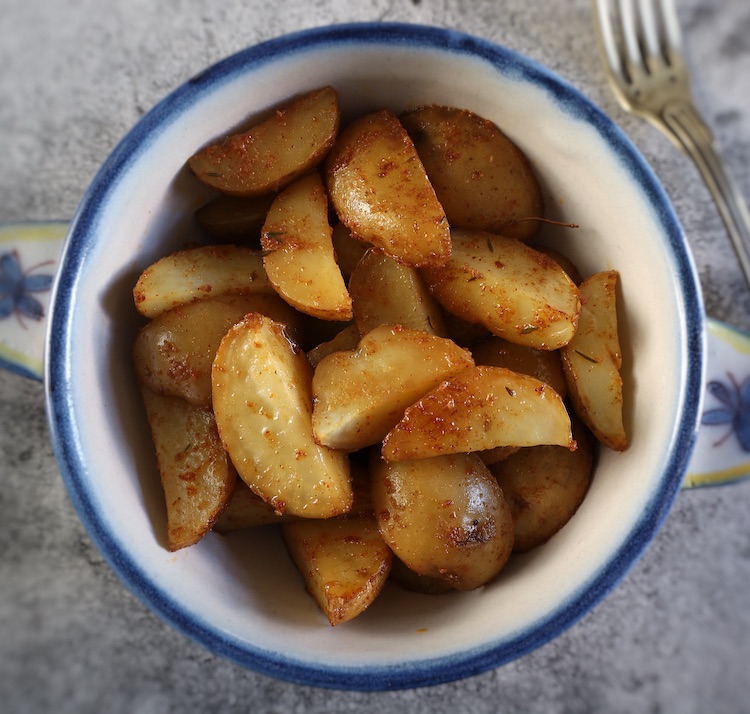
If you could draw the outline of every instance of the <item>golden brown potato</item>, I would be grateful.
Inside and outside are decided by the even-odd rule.
[[[513,523],[509,508],[496,481],[479,457],[473,454],[461,454],[394,463],[378,458],[376,451],[371,464],[372,495],[375,512],[382,535],[397,557],[416,573],[447,581],[456,590],[471,590],[486,584],[498,574],[509,558],[513,543]]]
[[[339,218],[357,239],[369,242],[400,262],[411,266],[442,265],[450,255],[451,245],[448,224],[412,142],[396,117],[387,109],[357,119],[342,131],[327,159],[326,166],[327,185],[331,201]]]
[[[333,228],[332,235],[332,241],[338,264],[345,281],[348,283],[349,279],[357,264],[370,247],[368,243],[356,239],[352,237],[351,232],[343,223],[336,222]]]
[[[356,350],[331,354],[317,364],[312,383],[314,403],[312,422],[316,441],[336,449],[354,451],[379,442],[402,417],[406,407],[444,380],[474,365],[470,354],[450,341],[421,331],[383,325],[376,328],[363,337]]]
[[[573,434],[578,447],[574,451],[560,446],[538,446],[521,449],[503,461],[490,466],[491,472],[495,475],[509,505],[514,521],[514,552],[526,552],[545,542],[562,528],[572,517],[584,499],[589,487],[593,473],[594,457],[590,436],[581,424],[574,420]]]
[[[547,350],[557,349],[570,341],[576,329],[580,307],[579,290],[558,264],[545,255],[516,240],[477,231],[452,230],[453,252],[447,265],[422,269],[422,274],[435,298],[448,310],[468,321],[482,324],[494,334],[516,343]]]
[[[353,271],[349,283],[349,290],[352,300],[354,318],[362,336],[379,325],[400,325],[406,328],[421,330],[441,336],[447,335],[441,308],[430,294],[417,269],[401,264],[380,251],[371,248],[363,256]]]
[[[490,466],[506,459],[511,455],[524,447],[514,446],[501,446],[476,452],[486,465]]]
[[[294,181],[277,196],[268,212],[262,231],[261,242],[265,252],[263,263],[270,282],[281,297],[291,305],[302,312],[324,320],[346,321],[352,319],[352,302],[335,258],[332,241],[332,229],[328,222],[327,198],[319,173],[312,172]]]
[[[199,151],[188,160],[189,169],[204,183],[226,194],[241,196],[254,196],[279,190],[320,162],[333,144],[339,128],[340,114],[337,94],[332,87],[324,87],[296,97],[275,111],[265,120],[246,131],[230,135]]]
[[[313,367],[315,368],[322,359],[332,353],[342,351],[348,351],[356,349],[360,339],[360,332],[355,324],[350,324],[331,339],[321,343],[307,352],[308,359]]]
[[[559,264],[577,286],[582,282],[582,277],[576,265],[569,258],[558,251],[547,246],[536,246],[536,249],[545,254]]]
[[[406,112],[400,118],[413,141],[451,226],[488,231],[527,241],[538,229],[538,221],[530,219],[543,217],[543,200],[540,186],[525,155],[494,123],[467,110],[443,106],[428,106]]]
[[[493,335],[485,326],[478,323],[471,322],[459,317],[444,309],[443,314],[447,332],[447,336],[458,344],[471,349],[473,345],[482,340],[487,339]]]
[[[204,205],[195,212],[196,221],[208,234],[217,239],[229,243],[236,243],[254,248],[260,248],[260,235],[262,226],[269,208],[276,195],[270,194],[254,197],[238,197],[221,194]]]
[[[552,388],[537,379],[499,367],[478,366],[458,372],[406,409],[403,418],[384,438],[382,451],[383,457],[390,462],[425,458],[446,454],[484,451],[500,446],[531,446],[549,443],[573,448],[569,417],[562,401]]]
[[[567,386],[559,351],[542,350],[513,343],[498,337],[491,337],[473,345],[471,350],[475,360],[476,364],[483,365],[504,367],[508,369],[535,377],[549,385],[565,400],[567,393]]]
[[[274,290],[268,280],[260,254],[252,249],[230,245],[218,246],[211,245],[182,250],[162,258],[146,268],[140,276],[133,291],[135,306],[142,315],[151,319],[176,306],[198,300],[232,294],[244,295],[273,294]]]
[[[617,451],[627,449],[628,441],[623,422],[623,392],[620,371],[622,360],[618,331],[616,290],[618,277],[617,271],[607,271],[591,276],[580,285],[583,304],[577,334],[561,352],[562,359],[571,399],[576,412],[599,440],[607,446]]]
[[[404,564],[400,559],[394,556],[389,579],[409,591],[432,595],[455,591],[450,582],[441,578],[432,577],[417,573]]]
[[[391,568],[392,553],[379,531],[377,522],[373,515],[340,517],[324,520],[302,520],[282,525],[282,532],[289,551],[304,579],[308,591],[334,627],[361,614],[376,598],[384,586]]]
[[[167,517],[167,542],[169,550],[175,551],[198,542],[211,528],[228,503],[235,487],[237,475],[220,441],[213,414],[210,409],[194,406],[180,399],[155,394],[145,387],[141,391],[156,452],[162,486],[165,494]]]
[[[226,534],[236,531],[268,525],[280,524],[289,521],[298,519],[298,517],[286,513],[280,514],[276,512],[272,506],[257,495],[238,477],[235,489],[225,510],[220,514],[213,527],[214,531],[221,534]]]
[[[225,333],[248,312],[260,312],[285,325],[290,336],[295,340],[299,335],[301,322],[297,313],[279,297],[273,294],[260,294],[253,296],[231,295],[179,305],[161,314],[142,328],[135,340],[133,353],[136,375],[140,383],[159,394],[179,397],[197,406],[211,407],[211,372],[213,359]]]
[[[258,313],[250,313],[232,328],[223,339],[215,357],[212,372],[212,391],[213,407],[221,439],[239,474],[255,493],[271,504],[279,512],[313,518],[325,518],[347,512],[351,508],[353,498],[348,457],[314,442],[312,430],[312,369],[305,355],[291,342],[280,324]]]

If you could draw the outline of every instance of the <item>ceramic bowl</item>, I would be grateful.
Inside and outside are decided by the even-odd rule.
[[[680,226],[655,175],[621,132],[584,96],[540,65],[486,41],[442,29],[405,25],[371,24],[323,28],[283,37],[239,52],[188,81],[149,112],[120,143],[95,177],[73,220],[55,289],[47,346],[45,379],[53,442],[70,495],[93,540],[126,585],[165,620],[213,652],[260,673],[308,685],[369,690],[416,687],[459,679],[504,664],[548,642],[582,617],[618,583],[654,536],[679,490],[698,427],[704,364],[704,316],[695,272]],[[567,253],[585,274],[615,267],[621,274],[620,312],[626,391],[625,420],[632,444],[623,454],[602,449],[591,491],[572,521],[546,544],[512,562],[495,582],[477,591],[436,596],[418,595],[389,584],[373,606],[354,621],[332,628],[313,603],[274,528],[222,537],[211,533],[197,545],[175,553],[166,550],[164,505],[149,433],[131,365],[131,345],[140,324],[130,293],[140,272],[157,258],[199,237],[191,214],[208,196],[184,167],[186,158],[205,144],[297,93],[330,83],[338,90],[345,119],[386,106],[396,111],[432,102],[467,108],[496,122],[526,152],[543,186],[548,217],[577,224],[578,229],[545,228],[543,235]]]

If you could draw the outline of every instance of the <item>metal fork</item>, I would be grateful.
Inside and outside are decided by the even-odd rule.
[[[625,109],[649,121],[668,136],[693,159],[714,199],[730,236],[746,281],[750,287],[750,213],[738,189],[727,173],[715,148],[711,131],[696,109],[691,95],[688,71],[681,49],[682,41],[674,0],[592,0],[599,44],[609,80],[619,101]]]

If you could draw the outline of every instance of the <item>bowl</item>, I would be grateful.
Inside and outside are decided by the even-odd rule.
[[[53,442],[69,494],[93,540],[124,583],[167,622],[214,653],[260,673],[302,684],[343,689],[378,690],[425,686],[459,679],[502,665],[545,644],[581,618],[617,584],[651,541],[678,493],[697,432],[704,365],[704,315],[694,267],[676,216],[652,171],[614,123],[578,91],[535,62],[489,42],[448,30],[399,23],[329,26],[286,36],[241,51],[194,77],[155,106],[121,141],[94,179],[72,221],[54,291],[45,359],[46,396]],[[174,553],[166,550],[164,505],[150,437],[131,364],[131,345],[141,323],[132,303],[132,288],[141,271],[158,258],[200,237],[191,214],[209,195],[185,169],[185,161],[197,149],[299,92],[330,84],[339,91],[344,120],[385,106],[397,111],[435,102],[469,109],[497,123],[527,154],[543,187],[549,219],[578,224],[576,229],[543,228],[542,240],[554,241],[587,274],[614,267],[620,272],[620,315],[626,389],[625,421],[632,443],[623,454],[602,449],[591,489],[575,517],[545,545],[513,560],[494,582],[476,591],[432,596],[410,593],[390,583],[370,609],[351,622],[331,628],[306,591],[274,527],[225,536],[211,533],[195,546]]]

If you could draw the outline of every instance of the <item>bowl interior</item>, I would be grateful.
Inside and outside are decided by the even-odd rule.
[[[47,355],[48,404],[53,438],[70,495],[91,535],[123,580],[164,618],[214,651],[266,674],[315,685],[367,689],[416,686],[460,678],[506,662],[549,640],[584,614],[622,577],[661,523],[677,491],[694,436],[702,365],[702,314],[694,270],[676,219],[654,176],[620,132],[580,94],[536,64],[489,43],[438,29],[395,25],[366,25],[316,29],[249,49],[213,67],[166,98],[132,130],[102,168],[85,197],[74,221],[57,287]],[[578,229],[544,228],[543,239],[571,256],[585,275],[613,267],[621,273],[620,314],[627,389],[626,423],[633,443],[623,455],[603,450],[592,488],[575,518],[547,544],[513,561],[494,583],[476,592],[438,596],[415,595],[390,584],[369,611],[350,623],[331,629],[307,594],[274,529],[207,537],[198,545],[173,554],[165,550],[163,500],[151,444],[130,362],[130,346],[140,324],[132,304],[132,288],[141,270],[157,258],[197,237],[191,213],[208,195],[185,170],[184,161],[200,146],[296,93],[327,84],[337,87],[347,117],[388,106],[397,111],[429,102],[468,108],[496,122],[527,153],[544,188],[548,217],[577,224]]]

